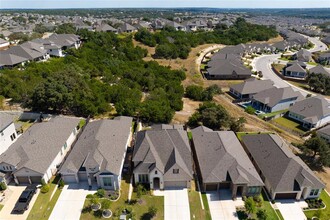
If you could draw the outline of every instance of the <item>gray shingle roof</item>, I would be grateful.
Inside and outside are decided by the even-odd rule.
[[[12,54],[11,54],[6,51],[1,51],[0,54],[0,66],[12,66],[18,64],[19,64],[28,60],[27,58],[22,57]]]
[[[29,60],[33,60],[37,58],[43,57],[45,54],[46,53],[42,53],[36,50],[25,47],[26,46],[18,45],[20,46],[16,46],[12,47],[5,52],[12,54],[13,54],[17,56],[23,57]]]
[[[317,133],[324,134],[328,136],[330,136],[330,125],[328,125],[318,130]]]
[[[0,132],[4,130],[7,127],[13,122],[13,117],[9,115],[5,114],[0,114]]]
[[[246,67],[242,64],[240,60],[228,60],[224,59],[226,60],[218,60],[214,62],[209,62],[208,65],[209,68],[207,70],[210,75],[234,75],[234,74],[246,76],[250,76],[251,74],[251,70]]]
[[[306,70],[299,65],[298,63],[295,63],[286,68],[286,72],[287,71],[295,72],[306,73]]]
[[[321,74],[328,75],[329,77],[330,73],[321,65],[318,65],[314,67],[310,69],[309,68],[309,73]]]
[[[270,80],[259,80],[253,77],[251,79],[245,80],[245,82],[238,84],[231,85],[230,87],[241,94],[254,94],[259,92],[273,87],[273,82]]]
[[[139,170],[142,170],[141,166],[143,166],[143,172],[149,172],[155,165],[164,175],[164,181],[167,181],[166,177],[172,173],[171,167],[176,164],[184,171],[177,174],[175,178],[182,180],[192,180],[192,160],[191,151],[186,131],[178,129],[157,129],[155,130],[147,130],[138,132],[137,135],[136,145],[134,151],[133,161],[135,166],[139,164],[136,168]]]
[[[326,99],[322,96],[316,96],[314,97],[310,97],[304,100],[295,103],[289,110],[289,111],[299,115],[303,116],[305,121],[307,121],[311,123],[315,123],[325,116],[330,115],[330,105]]]
[[[231,181],[235,184],[246,184],[249,186],[262,186],[264,185],[253,165],[249,159],[242,146],[235,135],[233,131],[214,131],[205,127],[201,126],[192,130],[193,141],[196,152],[199,165],[204,183],[214,183],[226,181],[229,174]]]
[[[60,116],[53,118],[46,122],[37,123],[33,124],[30,128],[19,137],[16,142],[11,145],[11,147],[0,156],[0,162],[4,162],[13,165],[18,170],[23,167],[33,170],[42,174],[46,172],[52,162],[58,154],[65,143],[75,128],[78,124],[80,120],[78,118],[74,118],[64,117]]]
[[[260,102],[269,106],[269,107],[273,107],[277,104],[282,100],[293,98],[296,98],[296,101],[299,101],[303,99],[304,98],[300,92],[296,91],[294,91],[291,87],[287,87],[281,88],[272,87],[272,88],[262,91],[253,96],[252,100],[256,100]]]
[[[268,181],[275,192],[280,192],[297,191],[296,187],[296,183],[298,183],[299,187],[310,187],[316,189],[325,187],[323,183],[319,180],[306,164],[298,157],[294,155],[286,144],[282,140],[279,136],[272,134],[259,134],[257,135],[246,135],[242,137],[242,140],[247,149]]]
[[[61,168],[60,173],[77,173],[81,167],[85,167],[89,168],[100,167],[100,172],[110,172],[117,175],[121,173],[122,160],[125,157],[127,145],[127,141],[130,135],[130,129],[132,125],[132,117],[117,117],[112,120],[103,120],[93,121],[87,124],[84,130]]]

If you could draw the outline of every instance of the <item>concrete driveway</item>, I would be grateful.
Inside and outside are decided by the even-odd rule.
[[[62,192],[50,216],[49,220],[75,220],[80,219],[81,212],[85,201],[85,199],[88,194],[94,194],[96,191],[96,189],[90,190],[88,190],[88,185],[86,184],[72,184],[68,185],[64,185],[66,186],[62,189]]]
[[[3,208],[0,212],[0,220],[23,220],[27,219],[28,216],[37,198],[40,191],[39,189],[38,189],[36,194],[35,194],[30,202],[29,207],[28,211],[27,209],[23,214],[12,214],[12,211],[18,199],[23,191],[25,190],[26,186],[13,186],[9,185],[7,190],[6,191],[6,196],[8,196],[8,198],[6,198],[5,204]]]
[[[306,220],[307,218],[304,213],[303,210],[303,208],[308,206],[306,202],[303,201],[301,202],[294,200],[282,200],[275,203],[276,207],[278,208],[282,215],[285,220],[289,220],[293,219],[298,220]]]
[[[207,198],[212,219],[223,220],[238,220],[236,209],[236,207],[244,206],[244,203],[241,198],[237,198],[237,200],[233,201],[231,197],[231,192],[228,190],[221,190],[217,192],[215,191],[206,193]]]
[[[190,220],[190,211],[189,204],[188,193],[187,189],[177,188],[169,188],[171,189],[166,189],[162,191],[157,190],[153,192],[155,196],[164,196],[164,219],[167,220]]]

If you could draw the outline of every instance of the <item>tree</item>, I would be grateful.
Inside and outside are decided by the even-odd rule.
[[[201,86],[194,85],[190,85],[186,87],[186,96],[191,99],[198,101],[202,101],[203,97],[203,87]]]
[[[330,165],[330,147],[323,139],[316,135],[312,135],[312,137],[305,141],[303,145],[303,149],[304,153],[309,154],[310,154],[313,160],[319,162],[321,165],[328,166]]]
[[[63,179],[60,179],[59,184],[58,183],[59,188],[63,188],[65,185],[65,183]]]
[[[148,212],[151,218],[154,218],[152,217],[156,216],[158,210],[155,206],[151,206],[148,208]]]
[[[229,125],[230,125],[231,121],[229,114],[225,108],[212,102],[207,102],[200,105],[200,106],[194,114],[190,117],[188,121],[188,125],[192,127],[196,127],[200,125],[203,125],[212,129],[217,130],[218,130]]]
[[[257,214],[258,220],[267,220],[267,216],[268,218],[266,210],[262,209],[259,209],[257,212]]]
[[[7,186],[5,182],[0,182],[0,191],[3,191],[7,189]]]
[[[246,210],[246,212],[250,215],[254,213],[255,213],[256,209],[255,203],[252,197],[248,197],[245,201],[244,206]]]

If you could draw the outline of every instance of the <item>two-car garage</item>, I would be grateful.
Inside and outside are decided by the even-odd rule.
[[[16,180],[18,181],[18,184],[41,184],[42,182],[42,177],[40,176],[16,176]]]
[[[275,200],[282,199],[296,199],[297,195],[297,193],[276,193],[275,198]]]
[[[167,188],[185,188],[189,187],[188,184],[188,182],[186,181],[165,181],[164,183],[164,187]]]

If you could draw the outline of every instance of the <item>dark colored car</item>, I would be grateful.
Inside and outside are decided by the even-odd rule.
[[[30,202],[33,197],[33,196],[36,192],[36,189],[34,188],[28,188],[23,191],[14,207],[13,212],[18,213],[24,213],[29,207]]]

